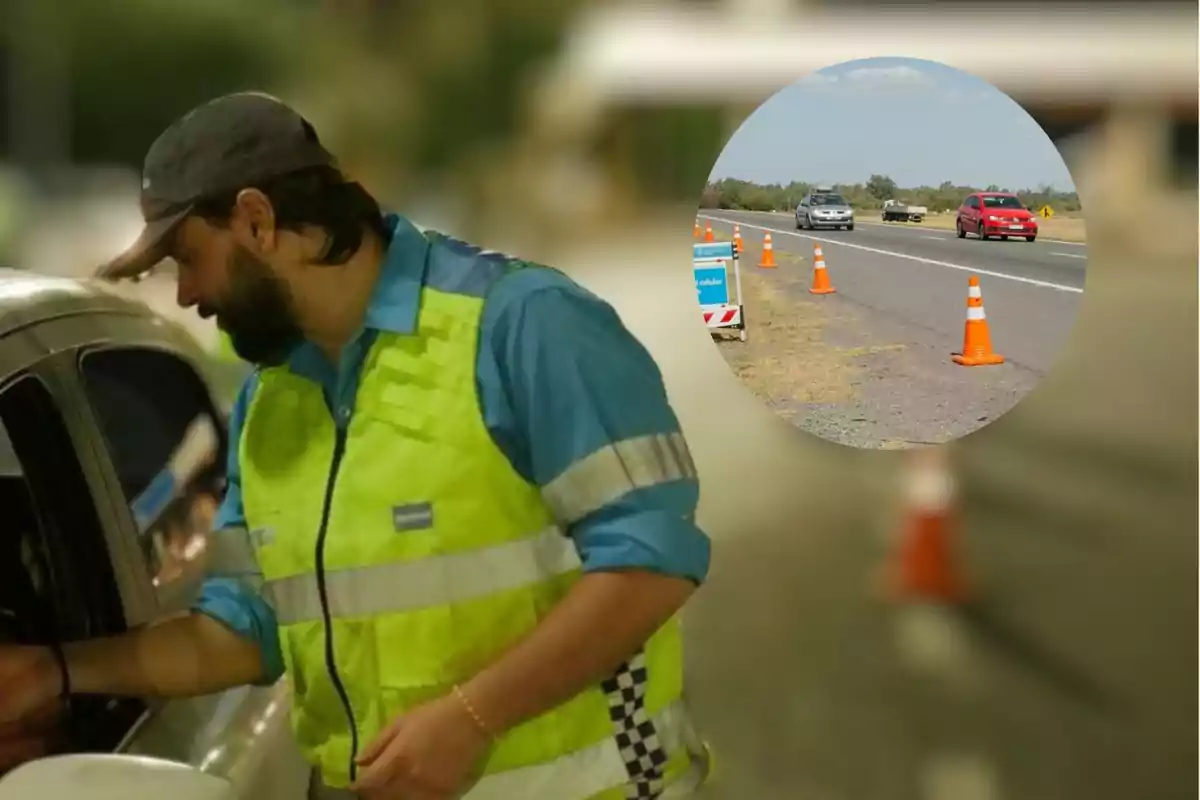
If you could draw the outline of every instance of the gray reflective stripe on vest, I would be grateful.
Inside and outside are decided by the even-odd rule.
[[[600,743],[566,755],[549,762],[487,775],[463,796],[463,800],[512,800],[516,798],[553,798],[557,800],[584,800],[608,789],[624,785],[630,780],[626,764],[615,739],[609,738]],[[697,760],[703,757],[703,750],[695,744],[696,738],[683,702],[675,702],[649,718],[655,725],[658,742],[670,755],[685,746]]]
[[[209,574],[218,575],[240,576],[261,574],[250,532],[245,528],[225,528],[212,532],[207,538],[206,548],[207,570]]]
[[[573,541],[555,526],[528,538],[486,548],[404,562],[327,572],[325,582],[331,618],[355,617],[438,606],[484,596],[568,573],[582,565]],[[262,595],[272,606],[280,625],[322,620],[323,616],[315,573],[266,581]]]
[[[697,476],[695,466],[682,434],[674,433],[669,435],[656,434],[621,441],[598,450],[568,468],[543,488],[543,496],[563,524],[569,524],[634,490]]]

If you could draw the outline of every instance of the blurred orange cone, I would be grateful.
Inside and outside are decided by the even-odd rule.
[[[828,276],[823,256],[823,251],[818,243],[814,243],[814,253],[813,260],[814,266],[813,277],[813,281],[809,291],[814,294],[826,294],[835,293],[836,289],[832,286]]]
[[[776,268],[777,266],[774,258],[771,234],[769,232],[764,235],[762,258],[758,266],[761,268]]]
[[[711,223],[706,223],[705,229],[704,240],[706,242],[714,242],[715,239],[711,225]]]
[[[993,352],[990,338],[990,334],[982,299],[981,290],[978,277],[972,275],[969,280],[967,307],[967,317],[965,325],[963,349],[961,353],[952,354],[952,360],[957,364],[966,366],[995,365],[1004,363],[1004,357]]]
[[[743,242],[739,225],[735,223],[734,229],[733,239],[735,250],[740,255],[743,251]]]
[[[907,487],[905,517],[893,563],[890,570],[889,592],[894,600],[919,600],[950,603],[967,599],[967,587],[954,558],[951,545],[957,524],[954,499],[955,488],[952,474],[942,446],[913,452],[906,470]]]
[[[702,230],[699,218],[697,218],[694,225],[694,238],[698,239],[702,238]]]

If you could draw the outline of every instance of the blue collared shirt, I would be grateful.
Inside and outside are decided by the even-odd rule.
[[[667,437],[682,443],[679,423],[669,403],[658,368],[648,352],[625,327],[612,307],[560,272],[537,266],[514,271],[500,278],[485,297],[475,377],[482,414],[493,439],[520,475],[543,489],[590,456],[648,437]],[[666,480],[629,486],[566,527],[581,554],[584,572],[639,568],[702,582],[708,574],[710,541],[694,522],[700,486],[693,472]],[[313,343],[303,342],[289,358],[289,369],[320,384],[336,424],[345,427],[353,413],[359,375],[367,353],[379,330],[405,334],[415,332],[419,298],[431,252],[429,238],[405,219],[393,216],[394,233],[361,329],[345,347],[336,368]],[[256,641],[262,649],[266,683],[276,680],[284,672],[277,628],[271,609],[247,583],[235,577],[209,577],[195,608]],[[243,386],[231,412],[227,490],[214,528],[244,527],[237,442],[257,380],[253,373]],[[498,258],[457,241],[457,257]]]

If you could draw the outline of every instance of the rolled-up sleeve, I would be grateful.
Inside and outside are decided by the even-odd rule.
[[[278,680],[285,672],[276,619],[272,610],[258,592],[259,578],[253,566],[247,562],[249,544],[242,504],[238,443],[248,403],[256,384],[256,376],[252,375],[243,386],[231,412],[229,426],[229,445],[225,494],[215,520],[210,540],[210,570],[192,610],[210,617],[258,645],[261,652],[264,671],[258,685],[268,685]]]
[[[670,405],[658,366],[609,305],[557,271],[536,268],[516,272],[499,281],[485,307],[479,368],[479,387],[486,422],[496,441],[520,473],[540,487],[544,498],[577,544],[586,571],[640,568],[701,582],[708,576],[710,541],[694,520],[700,494],[697,474],[677,418]]]

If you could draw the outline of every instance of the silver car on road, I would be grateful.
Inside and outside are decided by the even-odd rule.
[[[807,195],[802,199],[795,212],[797,229],[810,230],[824,228],[839,228],[853,231],[855,222],[854,211],[844,197],[834,192],[818,192]]]

